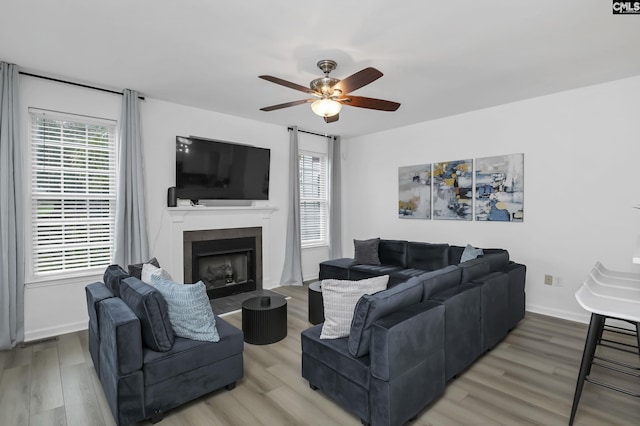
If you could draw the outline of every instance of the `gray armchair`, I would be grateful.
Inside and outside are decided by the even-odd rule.
[[[133,277],[124,279],[122,275],[118,281],[120,297],[116,297],[105,284],[97,282],[86,286],[86,291],[89,314],[89,349],[106,397],[117,425],[127,425],[146,419],[156,422],[162,419],[163,413],[200,396],[221,388],[233,389],[237,380],[243,377],[243,332],[216,316],[216,326],[220,338],[219,342],[196,341],[176,336],[166,328],[168,319],[164,299],[153,288]]]

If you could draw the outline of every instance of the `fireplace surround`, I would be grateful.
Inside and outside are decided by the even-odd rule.
[[[183,231],[183,247],[184,283],[190,283],[201,280],[205,283],[210,300],[251,291],[263,289],[262,258],[262,227],[244,227],[238,228]]]

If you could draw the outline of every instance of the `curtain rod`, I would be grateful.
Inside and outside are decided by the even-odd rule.
[[[314,135],[322,137],[333,138],[337,137],[333,135],[331,135],[322,134],[318,133],[309,131],[301,129],[298,129],[298,132]],[[293,129],[293,127],[287,127],[288,131],[292,131]]]
[[[89,85],[60,79],[50,77],[21,71],[19,71],[19,74],[27,76],[66,84],[95,90],[119,95],[123,95],[123,93],[121,92]],[[145,97],[141,96],[138,96],[138,99],[145,100]]]

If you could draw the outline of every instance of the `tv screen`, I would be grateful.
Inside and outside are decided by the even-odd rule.
[[[270,149],[201,138],[176,136],[176,198],[196,200],[208,199],[213,200],[268,200],[270,161]]]

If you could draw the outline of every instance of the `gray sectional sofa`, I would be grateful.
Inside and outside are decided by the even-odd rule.
[[[115,421],[117,425],[129,425],[148,418],[154,423],[162,419],[164,412],[220,388],[233,389],[237,380],[243,377],[243,332],[219,317],[215,317],[217,331],[220,338],[218,342],[192,340],[174,335],[168,319],[166,303],[161,294],[152,287],[129,275],[117,265],[112,265],[105,271],[104,282],[91,283],[85,287],[89,317],[89,349],[93,363]]]
[[[526,266],[510,261],[508,251],[500,249],[483,249],[483,255],[472,260],[461,262],[465,247],[394,240],[380,240],[378,248],[379,265],[359,264],[353,259],[335,259],[320,263],[320,279],[357,280],[389,274],[388,288],[375,294],[362,296],[356,306],[349,336],[332,340],[320,339],[322,323],[302,332],[302,375],[313,389],[319,389],[343,407],[358,416],[364,424],[399,425],[413,418],[443,393],[447,382],[462,372],[479,357],[499,343],[524,316]]]

